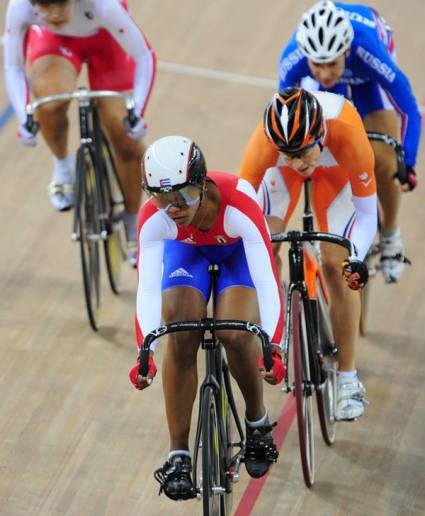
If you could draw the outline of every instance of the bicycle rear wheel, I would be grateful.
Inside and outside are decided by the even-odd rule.
[[[78,150],[77,157],[77,177],[79,182],[78,189],[79,194],[77,203],[79,227],[79,237],[81,262],[84,290],[87,312],[90,324],[93,329],[97,332],[99,326],[100,310],[101,306],[100,301],[100,271],[99,248],[100,233],[98,197],[93,156],[87,147],[82,147]]]
[[[104,246],[106,266],[110,286],[113,293],[118,294],[120,290],[121,267],[126,258],[125,242],[126,242],[123,218],[124,210],[124,200],[121,185],[111,150],[106,138],[102,135],[101,157],[102,165],[103,187],[104,209],[106,216],[105,222],[107,231],[107,237],[104,241]]]
[[[336,420],[335,416],[336,408],[336,350],[331,322],[329,316],[328,303],[319,278],[317,278],[316,284],[318,316],[318,332],[319,344],[323,361],[321,365],[323,373],[324,381],[316,392],[316,398],[322,437],[327,445],[331,445],[335,442],[336,428]]]
[[[297,408],[297,421],[301,460],[304,480],[307,487],[311,487],[314,482],[315,469],[314,450],[313,402],[312,404],[313,385],[310,372],[310,356],[304,308],[300,292],[294,291],[291,297],[291,313],[292,343],[294,367],[296,404]]]
[[[203,393],[201,413],[202,415],[202,428],[201,432],[202,438],[202,488],[203,510],[204,516],[220,516],[222,504],[221,497],[224,489],[221,485],[220,461],[220,445],[218,421],[218,413],[217,404],[213,389],[207,385]]]

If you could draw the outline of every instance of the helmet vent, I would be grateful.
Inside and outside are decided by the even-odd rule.
[[[314,39],[308,38],[308,41],[310,45],[314,50],[315,52],[316,50],[316,46],[313,40]]]
[[[322,26],[319,30],[318,36],[319,40],[319,42],[322,46],[323,45],[324,39],[324,32]]]
[[[333,36],[330,41],[328,45],[328,49],[332,49],[333,46],[336,38],[336,36]],[[340,46],[340,44],[338,49],[339,51]]]

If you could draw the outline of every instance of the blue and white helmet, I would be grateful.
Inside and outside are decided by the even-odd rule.
[[[160,138],[151,144],[146,151],[144,157],[144,187],[147,191],[160,193],[164,193],[179,190],[189,185],[202,186],[207,173],[205,159],[199,147],[191,139],[181,136],[173,135]]]
[[[296,35],[296,40],[301,51],[307,58],[316,63],[327,63],[333,61],[350,48],[354,35],[354,31],[347,12],[342,9],[337,7],[332,1],[327,0],[316,3],[308,12],[304,13],[299,24]]]

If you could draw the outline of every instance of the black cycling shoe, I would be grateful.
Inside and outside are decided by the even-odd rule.
[[[160,484],[159,496],[163,492],[167,496],[173,500],[185,500],[196,497],[196,491],[193,485],[191,477],[192,466],[190,457],[186,455],[175,455],[166,462],[162,468],[157,469],[154,473],[154,477]]]
[[[279,454],[273,440],[272,433],[272,429],[276,424],[269,424],[268,420],[264,426],[255,428],[246,425],[246,442],[244,458],[246,469],[249,475],[254,478],[259,478],[266,474],[272,464],[276,462]]]

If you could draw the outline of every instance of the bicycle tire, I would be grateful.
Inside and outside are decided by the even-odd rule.
[[[324,381],[316,392],[316,397],[320,426],[323,439],[326,444],[330,446],[335,442],[336,432],[336,367],[335,346],[331,322],[329,316],[328,303],[322,287],[321,281],[318,277],[316,281],[318,324],[318,332],[319,342],[322,358],[322,362],[321,366],[324,373]]]
[[[221,487],[221,477],[220,466],[221,462],[220,455],[220,446],[217,403],[213,388],[207,385],[203,392],[201,409],[202,419],[201,427],[202,443],[202,489],[203,511],[204,516],[221,516],[221,495],[219,491]]]
[[[116,168],[114,159],[108,141],[102,133],[101,136],[101,147],[100,158],[102,162],[103,193],[104,203],[104,208],[106,216],[105,220],[107,232],[107,237],[104,241],[104,250],[107,273],[110,287],[114,294],[119,294],[120,290],[121,269],[122,265],[126,258],[125,243],[126,242],[123,218],[124,208],[124,199],[121,185]]]
[[[297,412],[297,421],[300,451],[303,475],[306,486],[311,487],[314,483],[315,470],[314,449],[314,426],[313,421],[312,384],[310,372],[310,364],[309,351],[306,332],[306,324],[303,304],[300,292],[294,291],[291,297],[291,316],[292,338],[296,404]]]
[[[82,147],[78,150],[77,157],[77,176],[81,182],[79,186],[78,216],[79,226],[79,237],[81,264],[85,299],[88,317],[91,326],[93,330],[97,331],[99,327],[99,323],[101,307],[100,296],[100,282],[99,235],[100,231],[99,220],[98,216],[99,212],[93,156],[87,147]]]

